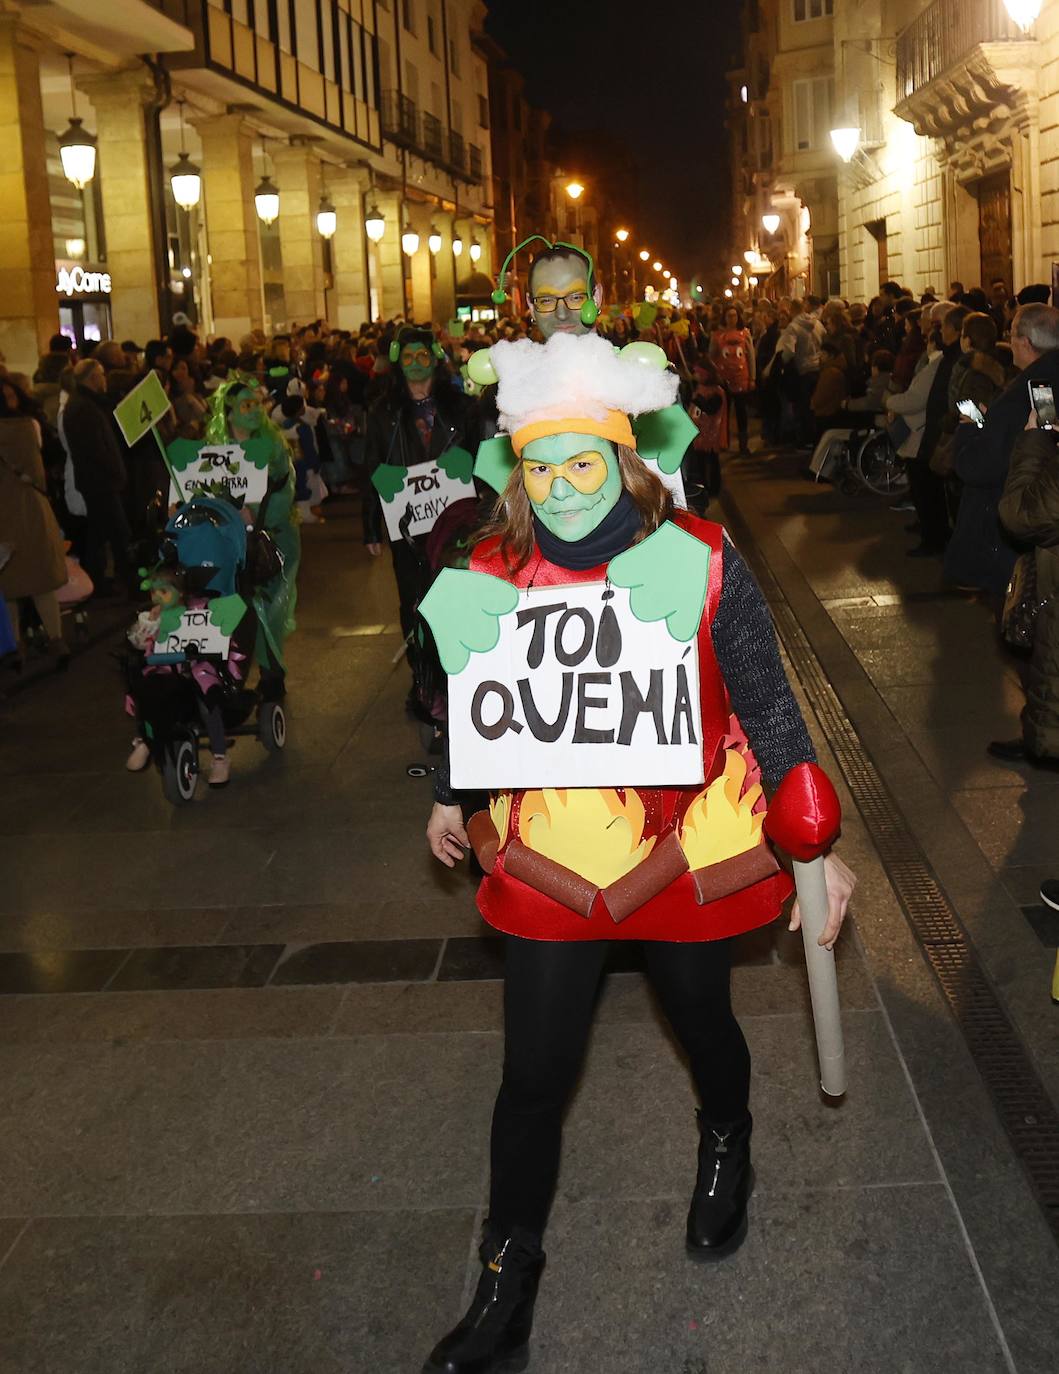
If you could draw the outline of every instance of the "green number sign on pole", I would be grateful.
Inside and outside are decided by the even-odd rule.
[[[156,428],[157,422],[172,408],[157,373],[151,369],[140,383],[119,402],[114,411],[115,418],[126,442],[130,447],[136,443],[149,431],[153,434],[171,477],[172,471],[164,443]]]

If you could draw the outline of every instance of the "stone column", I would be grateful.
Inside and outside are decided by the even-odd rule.
[[[455,278],[456,266],[452,251],[452,217],[438,214],[434,220],[442,234],[442,246],[435,260],[436,272],[434,287],[434,307],[437,321],[444,326],[455,314]]]
[[[45,139],[37,52],[24,35],[14,15],[0,15],[0,123],[7,152],[6,168],[0,175],[0,202],[4,207],[0,226],[0,347],[10,368],[32,374],[50,336],[58,330],[55,266],[45,149]]]
[[[384,237],[376,246],[376,257],[379,269],[379,283],[380,289],[379,312],[381,319],[386,320],[405,313],[404,280],[405,263],[401,246],[402,208],[399,193],[379,193],[376,202],[386,222]]]
[[[327,182],[328,193],[337,212],[337,227],[332,242],[332,251],[335,304],[333,324],[340,328],[354,331],[370,317],[367,248],[367,239],[364,231],[365,191],[362,177],[350,170],[338,173],[329,172]]]
[[[229,337],[237,349],[240,338],[254,329],[263,328],[264,315],[258,225],[254,201],[255,180],[254,176],[252,130],[240,114],[227,114],[193,121],[202,141],[202,170],[208,246],[211,261],[209,273],[215,334]]]
[[[321,238],[315,226],[320,197],[320,170],[318,158],[304,145],[295,144],[275,150],[271,156],[280,197],[279,225],[285,305],[288,327],[305,324],[324,316],[326,307],[324,292],[323,254]]]
[[[98,144],[97,174],[99,178],[106,240],[107,266],[113,280],[112,311],[115,338],[131,338],[141,342],[159,336],[158,289],[160,266],[156,261],[149,189],[149,170],[145,120],[146,106],[155,98],[155,85],[141,68],[80,78],[78,85],[91,102],[95,115]]]
[[[407,222],[418,232],[420,240],[419,248],[410,261],[412,288],[412,297],[409,303],[411,317],[416,323],[429,324],[433,319],[433,287],[430,252],[427,242],[431,222],[429,206],[409,203],[406,208]]]

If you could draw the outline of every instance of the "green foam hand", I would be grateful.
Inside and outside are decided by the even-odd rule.
[[[655,460],[662,471],[670,475],[678,471],[688,447],[698,435],[698,428],[680,404],[675,405],[639,416],[632,425],[637,438],[637,451],[641,458]]]
[[[469,452],[461,447],[455,446],[445,450],[438,458],[437,463],[438,467],[454,480],[468,484],[472,482],[474,460]]]
[[[181,603],[161,610],[159,617],[156,638],[156,643],[166,640],[172,634],[179,630],[185,608]]]
[[[519,592],[514,586],[490,574],[446,568],[439,575],[419,606],[419,612],[432,630],[442,666],[448,675],[457,675],[467,666],[472,652],[487,653],[497,646],[500,634],[500,617],[511,613],[518,604]]]
[[[372,474],[371,479],[372,484],[385,502],[392,502],[404,487],[407,474],[407,467],[384,463],[378,466]]]
[[[474,465],[474,475],[499,494],[503,493],[517,462],[509,435],[499,435],[482,442],[479,446]]]
[[[166,451],[172,469],[178,472],[183,472],[194,464],[203,445],[201,441],[184,438],[179,438],[174,440],[167,446]]]
[[[619,555],[609,563],[607,578],[615,586],[630,590],[630,607],[634,616],[643,623],[665,620],[670,635],[679,642],[688,642],[697,635],[706,599],[711,551],[709,546],[668,520],[645,540]]]
[[[238,593],[214,598],[209,604],[210,622],[229,638],[241,622],[247,610],[247,604]]]

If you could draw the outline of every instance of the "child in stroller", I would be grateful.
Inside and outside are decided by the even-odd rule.
[[[140,772],[153,760],[161,772],[165,796],[174,803],[189,801],[194,796],[200,740],[204,734],[212,754],[207,780],[211,788],[225,787],[230,777],[227,735],[255,734],[268,750],[282,749],[286,735],[285,715],[279,702],[264,702],[244,685],[251,668],[258,623],[253,594],[254,578],[248,567],[247,527],[240,511],[228,501],[198,495],[176,512],[166,526],[159,565],[145,578],[144,588],[151,591],[152,607],[141,614],[127,636],[135,652],[126,663],[127,689],[126,708],[140,725],[125,767]],[[253,531],[254,541],[268,540],[261,531]],[[250,723],[256,707],[256,724]]]

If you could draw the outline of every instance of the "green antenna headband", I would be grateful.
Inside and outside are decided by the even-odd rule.
[[[599,308],[594,298],[596,282],[593,256],[585,249],[575,245],[561,241],[552,241],[536,233],[518,244],[510,251],[505,260],[498,280],[498,284],[491,297],[494,304],[502,305],[509,299],[506,287],[510,265],[517,254],[529,245],[537,241],[544,242],[548,251],[563,248],[580,257],[586,262],[588,269],[588,298],[580,308],[580,321],[586,326],[592,326],[598,318]]]

